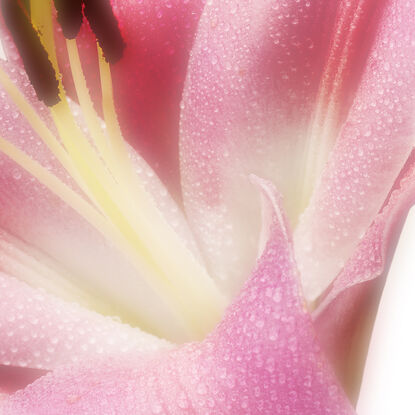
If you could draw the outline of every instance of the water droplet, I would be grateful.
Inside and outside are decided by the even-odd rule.
[[[13,171],[12,175],[13,179],[18,180],[20,180],[22,176],[21,171],[16,169],[16,170]]]

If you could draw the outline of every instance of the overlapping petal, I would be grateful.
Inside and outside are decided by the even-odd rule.
[[[315,299],[339,272],[358,245],[359,241],[381,208],[412,150],[415,140],[415,69],[412,63],[415,58],[415,34],[413,30],[413,21],[415,17],[415,3],[397,0],[388,2],[383,14],[379,31],[375,37],[360,85],[346,121],[338,138],[325,171],[309,205],[296,230],[296,253],[300,270],[304,270],[303,282],[309,298]]]
[[[253,196],[247,176],[252,172],[273,180],[285,196],[285,206],[294,225],[317,184],[311,207],[300,221],[295,240],[299,263],[302,269],[307,299],[314,299],[334,278],[381,207],[413,146],[413,70],[410,62],[414,54],[411,27],[414,6],[404,1],[380,2],[366,1],[328,2],[232,2],[218,1],[206,6],[191,59],[183,103],[181,152],[184,195],[187,210],[215,278],[233,292],[238,287],[244,270],[255,258],[259,232],[258,203]],[[337,138],[337,143],[322,181],[317,180]]]
[[[353,391],[356,397],[359,387],[362,367],[361,361],[366,352],[379,298],[379,293],[383,285],[383,277],[379,281],[375,280],[388,272],[388,266],[394,250],[396,240],[408,210],[415,202],[415,172],[414,153],[403,170],[382,210],[376,217],[360,242],[354,253],[335,280],[317,309],[314,313],[315,325],[319,338],[332,362],[335,366],[342,379]]]
[[[350,415],[354,412],[337,383],[316,342],[311,319],[303,304],[287,224],[279,205],[279,197],[267,182],[260,181],[266,205],[264,213],[265,223],[264,235],[268,235],[266,246],[252,276],[235,302],[227,311],[223,321],[204,342],[189,344],[166,353],[161,352],[145,358],[132,354],[126,358],[115,357],[110,359],[85,362],[81,365],[58,369],[13,396],[2,408],[5,415],[47,414],[57,413],[74,415],[96,412],[106,415],[117,411],[124,414],[175,413],[211,413],[244,414],[260,412],[264,414],[309,415],[327,414]]]
[[[204,342],[185,345],[171,351],[142,356],[141,352],[163,347],[164,343],[106,318],[39,292],[7,275],[0,275],[5,309],[0,329],[9,334],[0,341],[0,364],[55,369],[70,359],[82,364],[60,368],[11,398],[4,407],[5,414],[111,413],[116,409],[126,413],[200,412],[294,414],[354,414],[320,349],[319,341],[337,364],[339,339],[351,331],[359,305],[368,298],[368,281],[383,273],[393,223],[413,196],[412,164],[402,173],[406,177],[376,217],[414,144],[414,71],[408,61],[415,57],[415,40],[410,29],[415,7],[404,0],[331,2],[248,1],[244,3],[218,0],[207,2],[193,54],[183,103],[181,154],[186,208],[211,270],[220,285],[235,294],[258,255],[262,255],[252,276],[218,328]],[[0,185],[4,190],[0,197],[0,269],[36,285],[52,276],[67,278],[62,294],[92,305],[89,292],[114,299],[106,314],[118,313],[127,319],[137,311],[155,322],[157,333],[174,337],[180,329],[170,322],[168,312],[139,279],[122,254],[69,207],[7,158],[0,156]],[[127,43],[126,57],[112,68],[119,114],[127,139],[133,141],[166,181],[175,183],[177,157],[174,149],[181,91],[188,54],[202,2],[124,2],[112,1]],[[5,111],[0,133],[49,169],[71,188],[76,186],[50,154],[4,91],[0,91]],[[295,255],[300,265],[307,300],[316,299],[343,267],[317,314],[318,341],[301,295],[289,230],[277,196],[267,182],[256,179],[266,203],[261,220],[267,225],[260,230],[260,198],[248,178],[252,172],[269,178],[280,187],[293,225],[312,194],[311,203],[299,221],[295,241]],[[56,132],[45,107],[38,103],[8,38],[5,44],[14,61],[2,64],[52,131]],[[158,180],[149,179],[148,187],[171,222],[177,222],[188,244],[196,251],[185,221]],[[84,25],[79,43],[83,57],[96,49],[88,27]],[[140,177],[146,181],[154,172],[139,158],[133,155]],[[89,83],[95,93],[100,90],[90,66]],[[110,359],[89,360],[96,352],[113,355]],[[28,345],[27,324],[31,325],[32,342]],[[124,344],[106,342],[111,334]],[[320,180],[320,173],[330,152],[329,161]],[[70,291],[81,282],[81,291]],[[119,285],[113,290],[114,274]]]
[[[237,292],[255,258],[259,229],[259,202],[254,196],[248,177],[251,172],[272,179],[284,195],[285,206],[289,213],[296,201],[295,181],[299,176],[302,163],[302,145],[318,88],[319,76],[322,72],[337,3],[318,1],[298,4],[284,1],[243,1],[208,1],[203,13],[191,57],[182,105],[181,132],[181,165],[184,200],[188,215],[201,243],[213,274],[230,292]]]

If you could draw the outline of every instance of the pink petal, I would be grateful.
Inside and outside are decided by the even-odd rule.
[[[266,204],[264,216],[270,219],[265,231],[269,236],[264,252],[251,278],[216,330],[203,343],[191,343],[166,353],[159,353],[145,359],[132,354],[126,358],[117,357],[90,362],[85,360],[80,365],[59,369],[12,396],[3,408],[3,415],[72,414],[99,413],[104,415],[116,412],[128,415],[172,413],[247,414],[294,415],[355,414],[334,378],[316,342],[310,316],[304,307],[299,288],[288,228],[279,205],[279,197],[267,182],[256,179],[260,184]]]
[[[168,343],[145,333],[140,330],[121,323],[110,317],[106,317],[86,309],[75,303],[65,302],[40,290],[34,289],[10,276],[0,273],[0,365],[8,365],[50,370],[66,364],[92,358],[100,354],[105,355],[117,353],[126,353],[132,350],[136,352],[147,352],[167,347]]]
[[[333,283],[315,313],[319,314],[339,295],[348,288],[375,278],[381,275],[391,258],[391,254],[409,208],[415,203],[415,152],[412,152],[411,156],[401,173],[399,179],[388,197],[387,201],[363,237],[354,253]]]
[[[143,2],[118,0],[113,0],[114,10],[120,22],[121,30],[127,45],[123,59],[113,67],[115,98],[118,104],[119,114],[125,136],[151,165],[165,182],[173,187],[176,192],[180,192],[179,186],[178,143],[180,103],[189,55],[197,25],[204,3],[199,0],[186,1],[178,0],[163,2],[156,0]]]
[[[38,115],[50,126],[51,120],[45,105],[40,103],[34,90],[25,72],[22,60],[10,34],[5,25],[3,16],[0,10],[0,39],[5,56],[7,60],[0,59],[0,63],[1,67],[13,81],[27,100],[35,109]],[[20,115],[5,92],[3,86],[0,85],[2,93],[0,97],[2,104],[2,115],[1,132],[3,135],[7,127],[12,136],[17,134],[17,127],[24,128],[28,124],[22,125],[18,122],[21,121]],[[33,138],[28,131],[21,131],[20,136],[21,139],[25,137],[31,139]],[[14,119],[15,124],[11,123]]]
[[[369,339],[384,279],[376,280],[379,276],[385,276],[395,247],[395,243],[408,210],[415,202],[415,153],[413,153],[381,212],[376,217],[351,257],[326,294],[318,309],[314,312],[315,326],[323,346],[343,381],[356,391],[359,386],[363,367],[361,363],[366,353]]]
[[[141,313],[142,318],[139,322],[142,327],[155,324],[157,333],[165,337],[173,338],[183,330],[172,320],[171,313],[153,291],[145,284],[135,268],[118,248],[70,207],[0,151],[0,243],[4,243],[4,235],[12,235],[15,239],[8,243],[9,249],[22,251],[29,258],[46,258],[56,272],[69,276],[70,283],[79,286],[89,294],[102,299],[105,312],[111,315],[118,315],[133,324],[138,324],[136,316]],[[1,111],[0,136],[11,142],[53,173],[62,181],[79,193],[73,181],[47,148],[0,84],[0,99]],[[183,215],[164,187],[144,161],[132,152],[132,156],[141,181],[146,184],[148,190],[154,197],[161,212],[194,251],[195,245]],[[21,62],[11,40],[6,33],[2,31],[4,44],[9,61],[0,61],[1,67],[5,70],[52,132],[55,130],[47,107],[38,101],[25,73],[21,68]],[[15,269],[10,269],[10,255],[5,256],[4,245],[0,245],[0,270],[19,278],[22,274]]]
[[[325,106],[326,94],[331,92],[336,103],[332,142],[347,112],[363,67],[368,46],[361,38],[368,35],[367,26],[377,28],[383,3],[368,1],[339,2],[335,1],[293,2],[269,0],[237,2],[217,0],[206,4],[192,53],[182,105],[181,164],[185,204],[189,218],[196,231],[212,273],[225,288],[236,293],[255,259],[260,225],[258,220],[259,202],[253,195],[248,178],[250,172],[271,179],[283,193],[285,207],[293,223],[297,220],[301,204],[305,159],[309,154],[307,140],[317,104]],[[339,45],[349,34],[352,40],[346,55]],[[342,67],[340,87],[336,86],[337,67]],[[360,16],[355,27],[347,19],[351,20],[357,10]],[[407,146],[400,151],[408,155]]]
[[[327,166],[316,189],[311,201],[296,230],[295,242],[297,259],[303,278],[304,289],[309,300],[314,300],[330,284],[357,247],[361,238],[380,209],[413,148],[415,128],[415,68],[413,64],[415,57],[415,33],[413,29],[415,14],[415,3],[397,0],[389,1],[384,11],[379,31],[376,36],[355,98],[347,119],[338,138]]]
[[[406,218],[390,267],[377,312],[376,319],[371,337],[358,404],[359,414],[374,415],[388,415],[392,413],[414,413],[415,409],[413,397],[413,374],[415,370],[415,336],[413,336],[413,328],[415,312],[415,304],[413,296],[415,289],[415,264],[413,256],[413,248],[415,244],[415,234],[414,209],[411,208]]]

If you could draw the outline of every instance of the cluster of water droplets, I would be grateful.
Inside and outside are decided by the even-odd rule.
[[[248,2],[241,4],[230,1],[207,2],[191,56],[187,81],[182,102],[181,135],[181,155],[185,200],[190,219],[207,258],[211,272],[225,290],[235,293],[247,276],[246,270],[251,269],[255,260],[260,225],[259,216],[259,198],[248,180],[251,173],[272,179],[284,196],[285,208],[295,224],[297,213],[298,191],[303,162],[304,144],[313,110],[324,61],[322,57],[328,49],[329,35],[315,24],[321,13],[319,6],[308,1],[288,2]],[[325,12],[331,19],[336,7],[329,6]]]
[[[0,329],[3,334],[1,342],[0,355],[1,364],[50,370],[64,364],[73,363],[100,355],[126,353],[132,351],[150,352],[159,349],[161,345],[167,348],[167,344],[140,331],[123,324],[111,317],[106,317],[85,309],[74,303],[66,303],[49,295],[43,290],[34,289],[4,274],[0,274],[0,286],[2,293]]]
[[[408,6],[400,5],[386,9],[379,32],[376,36],[358,89],[347,119],[338,138],[327,167],[317,191],[297,230],[297,255],[307,294],[311,299],[321,293],[339,272],[358,244],[376,215],[382,207],[390,192],[413,147],[413,117],[412,110],[414,99],[414,71],[408,57],[415,56],[415,43],[411,29],[404,24],[405,14],[411,12]]]
[[[245,414],[260,413],[274,415],[300,413],[305,415],[328,414],[348,415],[353,413],[352,409],[334,379],[314,338],[312,322],[301,301],[296,273],[291,251],[280,222],[273,216],[273,225],[270,230],[271,236],[252,278],[246,285],[240,296],[228,310],[223,321],[213,333],[202,343],[190,343],[166,353],[152,355],[150,359],[140,357],[136,354],[101,359],[74,367],[69,370],[62,368],[16,396],[16,409],[21,401],[26,408],[41,408],[45,403],[37,398],[47,391],[50,397],[47,404],[63,412],[69,408],[73,414],[89,414],[112,406],[125,413],[148,414],[194,412],[204,414]],[[72,381],[73,377],[83,380],[75,385]]]

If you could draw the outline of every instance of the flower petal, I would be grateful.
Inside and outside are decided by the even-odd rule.
[[[370,415],[388,415],[392,413],[410,413],[415,411],[415,405],[412,395],[412,381],[415,368],[415,356],[413,352],[415,348],[415,339],[412,328],[414,323],[415,307],[413,296],[415,288],[415,281],[413,277],[415,273],[415,263],[413,259],[413,248],[415,244],[415,232],[414,209],[411,209],[408,214],[393,257],[377,314],[365,367],[363,380],[358,405],[359,413]]]
[[[98,354],[125,353],[132,350],[144,353],[168,347],[168,343],[164,341],[110,318],[88,310],[75,303],[65,302],[40,290],[34,289],[10,276],[0,272],[1,299],[0,304],[0,364],[49,370],[53,370],[62,365],[92,358]]]
[[[361,362],[366,353],[369,339],[384,280],[374,281],[379,277],[386,274],[395,247],[395,243],[408,210],[415,202],[415,153],[413,153],[381,212],[377,215],[353,254],[339,275],[338,275],[314,314],[315,326],[324,349],[330,358],[344,384],[348,384],[356,397],[358,392],[363,366]]]
[[[337,119],[327,133],[328,149],[332,145],[354,94],[368,48],[367,42],[361,42],[362,35],[369,38],[366,27],[377,27],[380,15],[372,10],[382,10],[383,3],[368,1],[358,2],[318,1],[301,3],[265,0],[244,2],[217,0],[208,3],[202,16],[191,58],[184,94],[181,124],[181,163],[185,205],[191,222],[197,234],[213,275],[231,292],[236,292],[255,259],[260,226],[258,221],[259,203],[252,193],[248,178],[250,172],[273,180],[284,196],[284,203],[292,223],[296,223],[299,214],[304,207],[304,194],[311,190],[304,183],[310,179],[305,160],[327,150],[312,147],[321,145],[322,137],[311,132],[318,108],[323,107],[323,119]],[[327,92],[336,104],[330,114],[324,106]],[[334,87],[338,67],[342,67],[341,87]],[[356,11],[359,20],[350,24]]]
[[[125,136],[168,185],[175,186],[175,191],[179,192],[178,140],[180,103],[190,50],[200,15],[203,8],[203,1],[197,0],[187,1],[177,0],[161,2],[157,0],[143,2],[118,0],[113,0],[114,10],[119,20],[122,33],[127,44],[123,59],[113,67],[115,98],[119,106],[118,112]]]
[[[339,295],[345,290],[356,285],[370,280],[380,276],[388,265],[397,238],[409,208],[415,203],[415,152],[412,153],[405,167],[402,171],[396,184],[388,197],[387,201],[363,237],[355,251],[341,272],[337,277],[328,291],[315,313],[317,315],[324,311],[329,304]]]
[[[269,237],[263,253],[251,278],[234,304],[228,309],[224,319],[214,332],[202,343],[192,343],[166,353],[159,353],[145,359],[130,354],[127,359],[116,357],[104,361],[84,362],[77,366],[59,369],[12,396],[3,407],[3,415],[47,415],[56,413],[73,415],[89,413],[111,414],[115,411],[128,415],[168,413],[203,413],[295,415],[321,415],[325,414],[352,415],[354,411],[336,382],[316,343],[311,319],[301,299],[288,228],[279,205],[279,197],[267,181],[255,180],[261,186],[266,205],[264,213],[266,227],[264,231]]]
[[[295,234],[296,255],[303,278],[303,284],[308,300],[314,300],[327,288],[352,254],[366,230],[384,203],[395,181],[412,150],[415,140],[415,68],[413,64],[415,57],[415,33],[412,28],[415,15],[415,3],[406,1],[394,0],[388,3],[383,13],[380,29],[374,40],[361,82],[349,114],[335,145],[328,164],[315,191],[309,206],[300,221]]]

